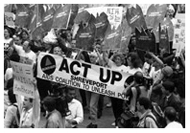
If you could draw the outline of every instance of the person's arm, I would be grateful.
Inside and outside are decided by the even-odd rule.
[[[154,54],[155,53],[149,52],[148,52],[154,60],[160,64],[162,66],[164,66],[164,64],[161,59]]]
[[[131,112],[135,112],[136,105],[137,95],[137,91],[135,87],[133,87],[131,88],[132,92],[132,98],[130,102],[130,110]]]
[[[181,51],[180,56],[180,58],[183,66],[185,69],[185,60],[183,55]]]
[[[98,56],[99,60],[99,63],[102,67],[103,65],[103,59],[100,54],[96,47],[94,49]]]

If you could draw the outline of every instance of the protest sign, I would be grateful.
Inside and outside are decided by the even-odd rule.
[[[4,16],[5,14],[5,24],[10,27],[13,27],[14,29],[15,24],[14,20],[15,22],[15,14],[14,14],[10,12],[5,12]]]
[[[136,28],[136,48],[144,51],[150,51],[154,53],[156,52],[155,39],[155,38],[154,34],[150,31],[146,30],[142,30],[142,32],[139,32]]]
[[[154,29],[158,27],[160,22],[163,21],[167,11],[167,5],[165,4],[159,5],[161,4],[152,4],[148,9],[145,19],[146,23],[148,28],[152,28]]]
[[[121,38],[120,45],[120,50],[123,54],[124,53],[128,51],[128,45],[130,41],[132,30],[130,26],[129,26],[127,21],[125,20],[127,19],[123,19],[121,26],[122,30]]]
[[[33,70],[32,65],[29,65],[15,62],[11,61],[11,65],[13,69],[14,80],[13,91],[14,89],[14,94],[22,95],[30,98],[34,98],[34,94],[33,77]]]
[[[88,51],[93,51],[93,46],[95,39],[96,32],[96,28],[94,24],[95,20],[94,16],[92,15],[91,14],[90,20],[88,22],[84,23],[81,25],[80,25],[76,35],[76,47],[80,49],[82,49]]]
[[[174,49],[178,50],[176,52],[176,56],[179,56],[181,52],[181,51],[185,46],[185,14],[176,14],[176,17],[177,21],[175,25],[174,26],[174,34],[173,45],[173,49]]]
[[[126,80],[130,77],[129,73],[124,73],[100,66],[95,65],[88,63],[75,60],[68,58],[63,58],[59,56],[50,54],[42,53],[40,53],[38,57],[38,61],[39,61],[37,68],[38,70],[37,77],[45,80],[52,81],[58,83],[64,84],[81,89],[99,94],[100,94],[121,99],[125,99],[125,97],[122,93]]]
[[[68,5],[61,6],[57,9],[54,17],[53,22],[52,28],[57,29],[67,29],[69,23],[71,12],[71,5],[67,4]]]
[[[147,29],[146,23],[144,17],[141,7],[137,4],[136,5],[132,5],[128,7],[126,15],[126,19],[127,19],[129,25],[132,29],[134,31],[136,27],[141,33],[141,28],[146,29]]]
[[[168,34],[168,30],[166,26],[163,26],[159,25],[159,48],[167,50],[165,51],[169,53],[170,53],[170,46]]]
[[[111,7],[100,7],[86,8],[85,10],[92,14],[96,17],[98,13],[99,15],[104,12],[108,17],[109,22],[111,26],[111,28],[117,29],[120,24],[121,24],[122,18],[122,13],[123,7],[109,6]]]

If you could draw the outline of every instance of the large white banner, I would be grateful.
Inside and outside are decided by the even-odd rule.
[[[103,67],[80,61],[67,58],[64,58],[60,56],[44,53],[40,53],[38,57],[38,63],[37,70],[38,68],[37,77],[42,79],[59,83],[64,84],[81,89],[92,92],[112,97],[123,99],[125,99],[125,97],[122,93],[124,86],[125,81],[130,77],[130,74],[120,72]]]
[[[33,70],[32,65],[22,64],[24,63],[19,63],[11,61],[11,65],[13,69],[14,80],[13,91],[14,89],[14,94],[17,94],[32,98],[34,98],[34,94],[33,77]]]

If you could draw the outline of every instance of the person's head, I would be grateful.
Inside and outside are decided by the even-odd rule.
[[[150,100],[154,102],[159,103],[160,100],[163,94],[162,90],[162,86],[161,85],[157,85],[153,88],[150,98]]]
[[[165,79],[172,77],[173,73],[173,69],[169,66],[164,66],[166,67],[162,68],[161,73],[161,77],[162,75],[164,80]]]
[[[176,114],[177,116],[176,111],[173,107],[166,107],[164,113],[166,120],[166,121],[170,121],[171,122],[176,120]]]
[[[162,83],[162,85],[164,89],[166,95],[168,95],[174,92],[175,88],[175,86],[173,82],[169,81],[166,81]]]
[[[30,39],[29,38],[29,34],[26,30],[22,30],[21,35],[20,33],[22,40],[23,41]]]
[[[16,100],[15,94],[13,92],[13,87],[11,87],[10,89],[9,87],[8,93],[8,97],[11,104],[18,102]]]
[[[134,75],[134,81],[138,84],[143,84],[144,82],[144,80],[143,73],[139,71],[137,71]]]
[[[56,109],[56,102],[55,98],[54,98],[50,96],[47,96],[43,99],[42,104],[43,102],[43,107],[46,111],[51,112]]]
[[[113,57],[113,59],[114,63],[118,66],[122,66],[120,65],[124,64],[125,60],[124,61],[124,57],[121,53],[117,53],[119,54],[115,54]]]
[[[70,87],[72,86],[67,86],[65,91],[66,93],[66,97],[68,104],[70,102],[75,98],[76,94],[76,88]]]
[[[170,4],[168,7],[166,15],[167,16],[171,18],[173,18],[175,11],[175,10],[173,6],[173,5]]]
[[[76,40],[73,39],[71,42],[71,46],[72,48],[76,48]]]
[[[27,40],[23,42],[23,49],[26,53],[27,52],[31,49],[32,43],[33,42]]]
[[[127,58],[127,62],[128,66],[135,68],[137,68],[141,66],[141,61],[137,53],[136,52],[132,52],[128,54]]]
[[[149,63],[147,64],[152,64],[153,62],[153,60],[150,54],[146,53],[144,56],[145,62]]]
[[[9,28],[5,28],[4,31],[4,38],[9,39],[11,36],[12,38],[12,33],[10,29]]]
[[[90,59],[90,61],[92,64],[96,64],[97,58],[98,58],[96,53],[95,52],[91,52],[89,55]]]
[[[16,35],[18,36],[14,36],[13,39],[14,43],[17,45],[22,45],[21,41],[22,43],[22,41],[20,37],[21,36]]]
[[[32,98],[24,97],[23,105],[23,109],[24,107],[27,111],[28,110],[33,107],[33,99]]]
[[[58,46],[55,46],[53,49],[53,54],[61,56],[63,53],[62,49]]]
[[[70,42],[72,39],[72,35],[69,31],[67,34],[67,38],[66,36],[67,40],[68,41]]]
[[[137,109],[139,112],[143,112],[149,109],[150,109],[150,107],[151,103],[149,99],[145,97],[140,97],[137,102]]]

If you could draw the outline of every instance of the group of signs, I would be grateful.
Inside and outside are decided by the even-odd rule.
[[[96,39],[104,40],[103,49],[118,50],[125,52],[129,43],[131,37],[131,33],[135,33],[137,42],[136,47],[142,50],[155,52],[155,43],[159,43],[160,48],[165,48],[169,53],[170,47],[170,42],[174,41],[179,40],[174,37],[174,32],[180,32],[182,26],[177,29],[173,24],[170,18],[165,18],[167,10],[167,4],[154,4],[144,7],[137,4],[124,7],[112,6],[107,6],[103,5],[92,7],[94,6],[87,6],[86,4],[80,5],[75,4],[61,5],[48,5],[44,4],[34,5],[27,5],[18,4],[20,5],[15,5],[17,8],[16,12],[15,25],[19,25],[28,28],[32,32],[33,38],[35,38],[40,35],[44,32],[49,32],[52,28],[57,29],[66,29],[76,23],[79,27],[77,33],[75,37],[76,41],[76,47],[84,50],[91,51],[93,50],[93,45]],[[14,18],[12,13],[5,12],[6,25],[13,25]],[[127,9],[125,15],[123,15],[123,8]],[[178,48],[179,46],[175,44],[175,48]]]

